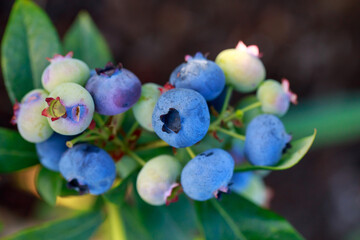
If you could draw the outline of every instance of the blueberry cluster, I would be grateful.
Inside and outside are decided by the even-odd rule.
[[[137,177],[136,188],[138,193],[143,200],[152,205],[161,205],[173,201],[182,190],[191,199],[204,201],[214,197],[219,198],[222,193],[227,193],[231,190],[241,194],[249,193],[249,187],[260,181],[256,174],[249,172],[233,174],[239,156],[255,166],[273,166],[278,164],[283,154],[290,146],[291,136],[287,134],[279,117],[284,115],[288,109],[290,102],[296,103],[296,95],[289,90],[289,82],[284,78],[282,85],[274,80],[265,80],[265,68],[260,59],[260,53],[256,46],[247,46],[241,41],[235,49],[228,49],[220,52],[215,61],[211,61],[201,53],[185,57],[185,62],[176,67],[170,76],[169,81],[163,86],[153,83],[141,84],[140,80],[130,71],[119,65],[108,64],[102,69],[91,70],[83,61],[72,58],[72,52],[65,56],[55,55],[43,73],[42,78],[43,89],[36,89],[28,93],[21,101],[14,106],[14,118],[21,136],[28,141],[35,143],[41,164],[52,171],[59,171],[68,183],[68,187],[76,190],[80,193],[101,194],[109,190],[113,185],[116,175],[115,161],[120,160],[125,154],[143,166]],[[146,146],[159,147],[170,146],[176,149],[185,148],[192,159],[183,165],[184,161],[175,155],[158,155],[147,161],[142,160],[136,153],[142,129],[137,130],[137,124],[150,133],[154,132],[161,140]],[[242,140],[241,146],[234,149],[237,155],[220,148],[212,148],[196,155],[190,147],[200,142],[208,135],[222,141],[217,135],[217,131]],[[242,110],[236,110],[228,106],[233,88],[243,94],[257,90],[257,102],[248,106]],[[239,134],[243,127],[242,120],[244,112],[260,106],[262,112],[247,125],[245,137]],[[131,108],[136,122],[133,129],[121,129],[123,114]]]

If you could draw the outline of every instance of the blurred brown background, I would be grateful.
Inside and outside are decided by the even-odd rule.
[[[196,1],[124,0],[84,1],[36,0],[38,4],[45,9],[62,38],[80,10],[85,9],[89,12],[108,42],[116,60],[122,62],[125,67],[136,73],[143,82],[154,82],[165,83],[173,69],[182,62],[185,54],[193,54],[198,51],[209,52],[209,58],[213,60],[220,51],[226,48],[234,47],[239,40],[243,40],[246,44],[257,44],[264,55],[262,59],[267,69],[267,77],[278,79],[286,77],[290,80],[292,89],[298,94],[300,99],[332,94],[356,89],[360,90],[359,72],[360,4],[358,0],[340,0],[268,1],[204,0]],[[272,204],[272,209],[285,217],[308,239],[348,239],[353,232],[360,229],[360,139],[360,135],[358,140],[345,144],[316,149],[310,152],[300,164],[290,170],[273,173],[267,179],[267,183],[276,191]],[[8,176],[3,176],[0,186],[0,209],[7,209],[18,217],[31,219],[32,210],[36,202],[34,198],[13,188]],[[1,78],[0,85],[0,126],[10,128],[11,106]],[[13,1],[0,1],[0,36],[2,37]]]

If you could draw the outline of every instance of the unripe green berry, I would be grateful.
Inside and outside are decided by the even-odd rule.
[[[57,86],[63,83],[69,82],[76,83],[82,86],[85,85],[90,76],[90,70],[88,66],[83,61],[76,59],[72,59],[72,51],[65,56],[56,55],[50,60],[50,64],[44,71],[42,75],[42,82],[43,86],[46,90],[50,92],[54,90]]]
[[[265,79],[265,68],[263,64],[259,58],[259,55],[257,47],[253,46],[246,47],[241,41],[235,49],[227,49],[219,53],[215,61],[220,67],[223,71],[225,75],[226,81],[228,84],[233,85],[236,90],[240,92],[247,93],[252,91],[256,89],[261,82]],[[257,49],[257,52],[252,50]]]
[[[157,84],[153,83],[147,83],[142,86],[141,96],[137,103],[133,106],[133,111],[135,119],[137,120],[140,125],[141,126],[147,130],[152,132],[154,131],[152,125],[152,113],[157,101],[161,94],[160,90],[161,86]]]

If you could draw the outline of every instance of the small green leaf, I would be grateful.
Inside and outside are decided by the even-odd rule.
[[[220,201],[213,199],[203,202],[195,202],[195,206],[198,216],[198,218],[203,228],[203,233],[207,240],[229,239],[250,240],[257,240],[261,239],[274,240],[280,240],[284,239],[289,240],[298,240],[303,239],[299,234],[285,219],[270,211],[261,208],[240,196],[236,194],[232,194],[228,195],[224,195]]]
[[[35,4],[28,0],[17,0],[12,9],[2,42],[1,49],[2,53],[1,57],[2,69],[8,94],[13,103],[17,100],[21,100],[26,93],[35,88],[41,88],[41,80],[42,72],[49,63],[45,58],[50,57],[57,53],[61,53],[61,45],[56,31],[49,18],[44,11]]]
[[[88,64],[90,68],[102,68],[108,62],[113,60],[111,53],[105,39],[104,38],[97,28],[87,11],[81,11],[73,24],[69,30],[66,34],[64,38],[64,49],[67,51],[74,51],[74,57],[82,60]]]
[[[35,145],[26,141],[15,131],[3,128],[0,128],[0,173],[11,172],[15,171],[32,166],[38,164],[38,159],[35,148]]]
[[[127,187],[128,187],[128,185],[131,180],[132,179],[136,178],[138,171],[134,171],[134,172],[124,179],[121,182],[118,186],[112,189],[103,195],[105,199],[113,203],[118,205],[122,205],[124,201]]]
[[[284,170],[292,167],[298,163],[305,155],[309,150],[314,141],[317,132],[315,128],[313,135],[297,140],[291,143],[291,148],[287,150],[287,152],[283,155],[278,164],[279,165],[273,166],[256,166],[249,164],[244,164],[239,166],[235,168],[235,172],[247,171],[258,170]]]
[[[92,211],[90,212],[86,212],[68,219],[49,222],[37,227],[30,228],[17,233],[4,239],[8,240],[38,240],[42,239],[61,240],[76,240],[89,239],[103,221],[105,219],[100,211]]]
[[[43,199],[46,202],[51,206],[55,206],[57,197],[60,193],[62,185],[62,178],[59,173],[52,171],[49,170],[43,167],[42,167],[39,172],[37,177],[36,184],[37,190],[39,194]]]

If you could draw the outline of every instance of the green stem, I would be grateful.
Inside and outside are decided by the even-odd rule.
[[[129,139],[137,128],[138,128],[139,124],[136,120],[130,129],[126,136],[126,140],[130,140]]]
[[[113,240],[124,240],[126,239],[124,226],[120,215],[120,211],[118,207],[114,204],[110,202],[106,202],[106,206],[108,218],[109,230],[110,239]]]
[[[186,151],[187,151],[189,155],[192,159],[196,157],[195,153],[193,151],[190,147],[186,147]]]
[[[236,110],[235,112],[225,118],[224,117],[223,115],[220,115],[217,120],[212,123],[209,128],[209,131],[213,131],[219,124],[222,120],[225,123],[234,119],[235,118],[241,118],[245,112],[246,112],[253,109],[261,106],[261,102],[258,101],[250,105],[245,107],[246,108]]]
[[[122,140],[121,140],[117,137],[116,137],[112,140],[117,146],[118,144],[119,148],[120,146],[123,151],[127,150],[125,146],[125,145]]]
[[[95,121],[100,127],[104,125],[104,122],[102,118],[99,114],[95,113],[93,117],[93,118]]]
[[[136,151],[150,150],[151,149],[163,147],[167,147],[170,146],[166,142],[162,140],[158,140],[158,141],[151,142],[148,144],[139,145],[135,150]]]
[[[220,124],[224,117],[225,112],[228,107],[231,95],[232,95],[233,87],[231,86],[229,86],[227,90],[227,91],[223,106],[221,110],[220,114],[216,120],[210,125],[209,130],[210,131],[216,126]]]
[[[216,127],[214,130],[218,131],[233,137],[241,140],[245,141],[245,136],[241,135],[236,133],[220,127]]]
[[[128,155],[135,160],[142,166],[143,166],[147,163],[145,161],[132,151],[131,150],[127,150],[125,151],[127,155]]]
[[[257,101],[259,102],[252,103],[254,104],[249,105],[246,107],[242,109],[240,109],[244,114],[245,112],[261,106],[261,102]]]
[[[223,118],[223,122],[225,122],[225,123],[234,119],[235,118],[239,118],[243,116],[243,111],[239,109],[240,110],[236,110],[235,112],[224,119]]]
[[[84,141],[93,141],[99,139],[99,136],[92,136],[90,132],[87,132],[71,140],[66,142],[66,146],[69,148],[72,148],[76,143]]]
[[[233,89],[233,86],[228,86],[228,88],[226,94],[226,95],[223,106],[222,107],[220,114],[220,116],[223,115],[228,107],[232,93]]]

